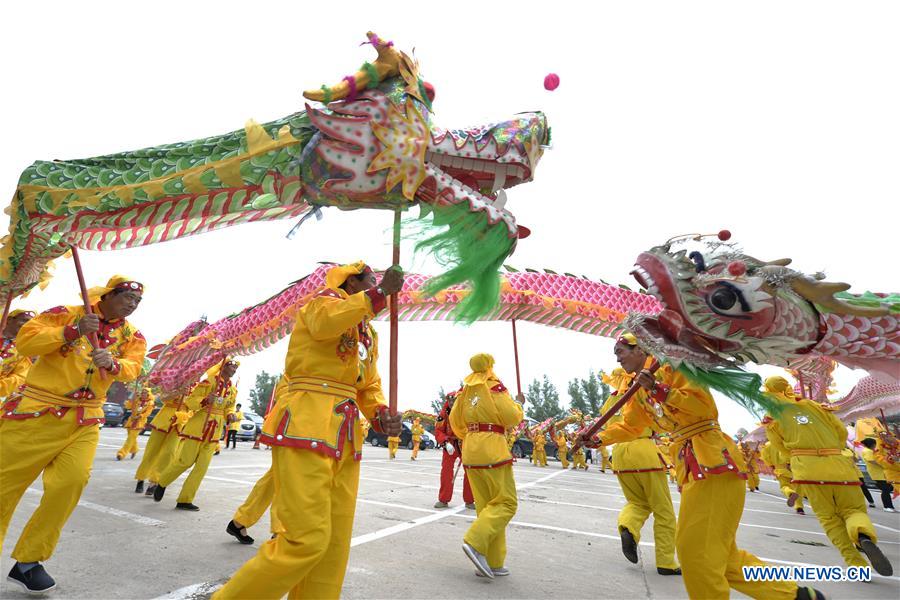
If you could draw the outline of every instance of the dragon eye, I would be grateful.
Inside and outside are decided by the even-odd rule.
[[[723,311],[726,311],[732,308],[738,301],[737,293],[733,289],[722,287],[720,287],[711,294],[709,301],[713,307]]]

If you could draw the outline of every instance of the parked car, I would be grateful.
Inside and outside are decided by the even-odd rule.
[[[254,440],[257,433],[257,426],[255,421],[245,415],[245,417],[241,420],[239,428],[236,435],[237,440],[242,441],[250,441]]]
[[[244,417],[249,419],[253,421],[256,427],[256,434],[261,434],[264,421],[264,418],[253,412],[247,411],[243,411]]]
[[[118,404],[110,402],[105,402],[103,405],[103,409],[105,420],[105,426],[112,427],[122,426],[126,419],[126,413],[123,407]]]
[[[530,458],[533,453],[533,444],[532,440],[524,436],[520,436],[514,443],[512,449],[512,455],[516,458]],[[545,445],[545,451],[548,459],[558,460],[558,448],[555,442],[548,439]]]
[[[387,447],[387,435],[382,433],[375,432],[374,429],[370,429],[369,434],[365,440],[374,446],[378,446]],[[403,423],[399,446],[412,450],[412,434],[409,424]],[[419,446],[421,450],[430,448],[434,448],[434,441],[423,436]]]

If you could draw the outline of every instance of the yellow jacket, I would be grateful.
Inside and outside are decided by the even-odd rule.
[[[233,420],[228,426],[229,431],[240,431],[240,424],[244,417],[243,412],[241,411],[236,411],[232,413],[233,415]]]
[[[376,315],[375,307],[382,308],[385,299],[375,290],[349,295],[343,290],[327,288],[300,309],[289,343],[284,372],[288,382],[287,391],[279,394],[275,405],[265,420],[261,441],[270,445],[280,445],[316,451],[339,459],[348,435],[353,444],[355,459],[360,460],[363,438],[358,416],[360,410],[380,433],[380,414],[387,409],[377,368],[378,346],[377,334],[368,321]]]
[[[564,433],[560,431],[555,440],[558,448],[558,451],[562,452],[566,451],[568,447],[567,440]]]
[[[760,456],[763,461],[766,465],[774,470],[777,465],[773,453],[773,447],[770,442],[767,441],[762,447],[760,452]]]
[[[876,452],[868,448],[863,448],[862,453],[863,460],[865,461],[868,473],[871,479],[876,481],[886,479],[883,466],[880,464]]]
[[[0,350],[0,398],[5,398],[24,384],[28,372],[32,365],[32,361],[26,356],[21,355],[17,350],[16,346],[15,339],[3,338]]]
[[[490,424],[501,427],[507,430],[518,425],[524,417],[522,406],[514,401],[503,384],[494,377],[489,377],[484,385],[465,385],[450,413],[450,424],[455,434],[462,442],[462,462],[468,468],[493,468],[512,463],[512,457],[506,441],[505,432],[485,431],[469,431],[469,425]]]
[[[878,433],[886,431],[885,430],[884,426],[878,418],[872,417],[862,418],[857,420],[855,426],[856,440],[859,442],[868,437],[878,439]]]
[[[184,403],[186,397],[190,394],[190,390],[186,393],[167,399],[150,424],[151,429],[167,433],[174,427],[178,430],[191,418],[192,412],[187,409]]]
[[[658,385],[652,396],[645,389],[640,389],[625,406],[622,413],[623,421],[608,426],[597,439],[604,445],[634,440],[643,435],[648,427],[656,431],[669,432],[671,440],[671,456],[677,457],[676,466],[679,482],[704,479],[709,475],[725,473],[736,473],[746,477],[746,466],[740,451],[731,438],[722,432],[719,426],[717,408],[714,400],[707,389],[692,384],[682,375],[667,365],[660,368],[655,375]]]
[[[785,403],[780,418],[772,422],[768,432],[769,441],[783,454],[790,456],[790,467],[794,483],[825,484],[846,484],[859,485],[853,465],[841,453],[846,444],[847,430],[841,421],[814,401],[808,400],[800,400],[795,402]]]
[[[152,394],[148,392],[148,396],[146,400],[142,398],[138,398],[137,409],[134,409],[135,399],[133,398],[125,403],[125,407],[131,410],[132,412],[125,426],[128,429],[135,429],[139,431],[144,429],[148,417],[155,407],[155,400]]]
[[[420,441],[421,437],[425,430],[420,424],[413,424],[411,428],[411,433],[413,441]]]
[[[199,383],[184,400],[184,405],[194,413],[181,430],[180,436],[185,439],[190,439],[210,443],[217,443],[222,435],[227,415],[233,414],[237,391],[234,385],[228,380],[221,376],[217,376],[215,381],[205,380]]]
[[[535,433],[532,439],[534,449],[543,450],[546,445],[546,439],[543,433]]]
[[[613,473],[630,473],[664,471],[669,463],[661,459],[660,454],[656,445],[651,438],[653,431],[650,427],[645,427],[635,439],[616,443],[612,451]],[[600,411],[602,416],[614,405],[630,386],[633,380],[633,376],[618,368],[613,371],[614,376],[609,378],[607,383],[616,385],[614,392],[608,397]],[[606,423],[605,428],[623,421],[622,408]]]
[[[91,346],[85,337],[78,337],[76,323],[85,313],[83,306],[60,307],[46,311],[24,324],[17,335],[16,343],[21,354],[40,358],[28,372],[21,400],[13,407],[7,406],[4,418],[19,419],[36,417],[48,412],[60,417],[73,407],[78,411],[78,423],[84,426],[102,423],[104,414],[102,408],[108,390],[113,381],[133,381],[140,374],[146,349],[146,341],[137,329],[124,319],[109,323],[101,320],[101,329],[98,333],[100,346],[108,350],[113,357],[114,365],[113,370],[101,378],[90,356]],[[98,308],[95,304],[91,310],[100,315]]]

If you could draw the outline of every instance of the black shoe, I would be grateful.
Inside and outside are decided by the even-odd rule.
[[[47,592],[55,588],[56,586],[55,580],[49,575],[41,564],[36,565],[23,574],[19,568],[18,561],[12,568],[6,579],[23,587],[26,592],[30,594],[39,594]]]
[[[809,587],[798,587],[796,595],[794,600],[826,600],[826,597],[819,591],[813,588]]]
[[[166,489],[167,488],[163,486],[158,484],[155,487],[153,494],[153,498],[155,502],[159,502],[163,499]]]
[[[135,493],[143,493],[144,491],[144,481],[142,480],[138,480],[135,489]]]
[[[893,568],[890,562],[880,549],[866,534],[859,533],[859,546],[862,551],[867,557],[873,568],[878,574],[885,576],[891,576],[893,573]]]
[[[144,492],[146,496],[153,496],[156,488],[157,488],[157,484],[151,482],[147,487],[145,492]]]
[[[674,569],[661,567],[657,567],[658,574],[666,576],[675,575],[681,575],[682,571],[680,567]]]
[[[192,503],[186,503],[178,502],[176,505],[176,509],[191,511],[198,511],[201,509]]]
[[[252,537],[243,533],[242,532],[241,528],[238,528],[233,520],[230,520],[226,528],[226,532],[231,535],[235,537],[241,544],[253,544],[254,540]]]
[[[631,563],[638,563],[637,544],[631,532],[626,528],[620,528],[620,534],[623,554]]]

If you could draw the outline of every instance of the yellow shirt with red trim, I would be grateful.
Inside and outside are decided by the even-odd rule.
[[[76,324],[85,315],[84,306],[60,306],[46,311],[24,324],[18,334],[16,341],[19,353],[39,358],[28,372],[21,398],[7,402],[2,418],[11,419],[33,418],[48,413],[61,417],[72,408],[78,411],[78,423],[85,426],[104,422],[103,404],[112,381],[126,382],[135,380],[140,373],[146,349],[146,340],[127,320],[105,321],[102,316],[98,333],[99,346],[109,351],[113,360],[113,368],[102,376],[90,357],[91,347],[86,337],[79,337]],[[96,304],[91,308],[96,314],[100,314]]]
[[[146,399],[141,398],[138,402],[138,407],[136,412],[133,407],[134,399],[125,402],[125,407],[133,411],[125,426],[128,429],[144,430],[149,414],[155,409],[155,402],[151,397]]]
[[[596,439],[600,444],[606,445],[634,440],[643,435],[648,427],[656,431],[669,433],[671,440],[671,455],[675,459],[678,482],[682,485],[690,481],[701,481],[712,475],[734,473],[746,479],[746,467],[741,453],[732,439],[721,431],[718,422],[718,414],[715,402],[709,391],[688,381],[684,376],[666,365],[654,373],[658,385],[652,394],[641,388],[622,409],[622,421],[608,426]]]
[[[9,338],[3,338],[0,344],[0,398],[5,398],[20,388],[24,384],[28,372],[32,365],[32,362],[30,358],[19,353],[16,346],[15,339]]]
[[[522,406],[513,400],[505,386],[497,379],[488,379],[486,386],[465,386],[455,403],[450,413],[449,420],[454,433],[462,442],[462,464],[468,468],[495,468],[512,463],[512,458],[505,436],[506,430],[516,427],[524,417]],[[474,425],[480,424],[497,426],[498,431],[469,431],[469,424]],[[490,390],[486,397],[482,397],[484,388]]]
[[[796,402],[785,403],[777,420],[773,421],[768,429],[768,439],[778,451],[790,457],[790,468],[793,480],[797,483],[845,485],[860,485],[853,466],[841,453],[847,442],[847,429],[838,418],[814,401],[808,400],[801,400]]]
[[[290,340],[285,362],[286,391],[278,394],[275,405],[265,419],[260,441],[269,445],[278,445],[314,451],[340,460],[347,442],[351,443],[356,461],[360,459],[363,439],[359,417],[360,411],[371,422],[374,429],[381,432],[380,414],[387,409],[377,368],[378,346],[377,336],[369,321],[386,306],[384,297],[376,288],[350,295],[341,289],[325,288],[300,309]]]
[[[222,435],[229,414],[233,414],[237,395],[237,390],[230,380],[218,375],[215,382],[205,380],[196,385],[190,393],[184,400],[184,406],[194,413],[180,431],[180,437],[207,443],[217,443]]]
[[[612,451],[613,473],[634,473],[664,471],[668,470],[667,463],[662,459],[655,444],[651,438],[654,432],[652,428],[646,426],[636,439],[616,443]],[[607,399],[601,409],[601,416],[611,409],[632,383],[634,376],[625,372],[614,378],[613,382],[618,384],[617,388]],[[605,428],[623,422],[622,409],[621,409],[606,423]]]
[[[174,426],[177,431],[189,420],[193,412],[188,410],[184,403],[186,398],[197,384],[193,384],[188,392],[170,398],[164,401],[161,408],[150,423],[151,429],[165,433],[168,433]]]

